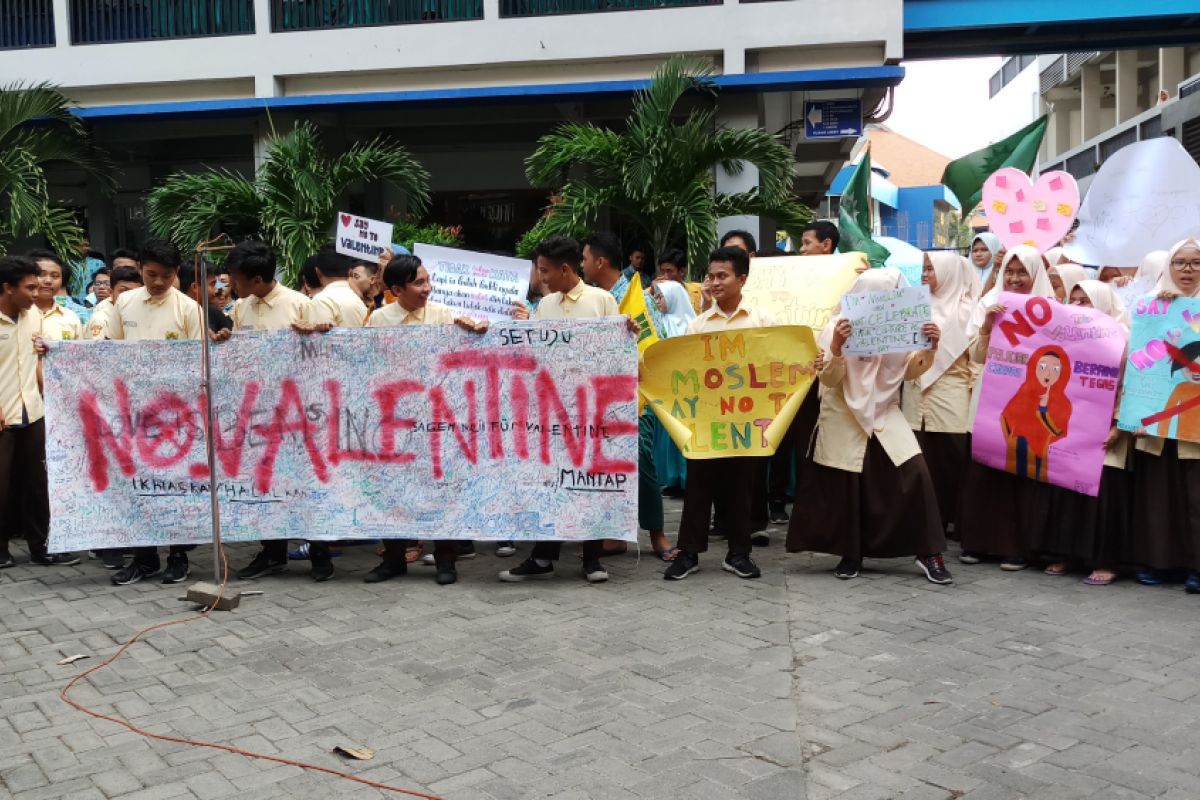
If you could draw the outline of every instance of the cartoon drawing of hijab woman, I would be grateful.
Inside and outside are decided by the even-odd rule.
[[[1067,435],[1072,405],[1065,392],[1070,380],[1070,361],[1064,350],[1053,344],[1036,349],[1028,361],[1025,381],[1009,401],[1001,415],[1001,422],[1007,444],[1006,471],[1045,483],[1048,478],[1048,451],[1050,446]]]

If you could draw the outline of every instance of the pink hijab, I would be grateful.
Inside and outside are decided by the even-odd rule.
[[[937,278],[937,289],[931,293],[932,320],[941,329],[941,337],[932,367],[921,376],[919,380],[922,391],[926,390],[949,369],[968,347],[970,340],[967,336],[967,329],[980,288],[978,272],[966,259],[953,252],[935,251],[927,253]]]

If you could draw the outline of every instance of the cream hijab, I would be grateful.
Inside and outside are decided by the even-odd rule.
[[[1163,250],[1149,252],[1143,259],[1133,280],[1148,279],[1157,283],[1167,266],[1169,258],[1169,253]]]
[[[1109,284],[1089,279],[1078,282],[1077,287],[1086,293],[1094,308],[1110,316],[1128,332],[1131,326],[1131,321],[1124,303]]]
[[[1200,282],[1196,289],[1190,294],[1186,294],[1177,286],[1172,277],[1170,264],[1178,252],[1186,247],[1200,249],[1200,240],[1190,238],[1182,241],[1173,246],[1167,255],[1163,271],[1155,288],[1155,293],[1169,292],[1176,295],[1191,297],[1200,296]]]
[[[979,300],[974,309],[967,330],[968,339],[974,339],[978,334],[986,317],[988,308],[995,305],[1003,291],[1003,271],[1014,259],[1018,260],[1033,281],[1029,296],[1039,296],[1053,299],[1055,295],[1040,254],[1035,248],[1027,245],[1018,245],[1008,251],[1001,265],[1000,274],[994,287]]]
[[[922,390],[927,390],[966,350],[970,341],[967,335],[967,329],[980,289],[978,272],[968,260],[947,250],[927,253],[937,278],[937,289],[931,293],[931,319],[940,328],[941,337],[932,367],[918,379]]]
[[[1051,262],[1050,271],[1056,274],[1062,281],[1065,293],[1064,298],[1064,303],[1068,303],[1072,289],[1081,282],[1088,279],[1087,271],[1081,266],[1073,263],[1067,263],[1055,264]]]
[[[868,437],[882,430],[888,410],[897,402],[910,353],[894,353],[877,356],[846,356],[846,376],[842,385],[843,395],[852,415]],[[886,291],[902,285],[903,276],[896,268],[873,268],[861,274],[846,294]],[[832,339],[833,329],[842,317],[838,315],[832,318],[820,335],[821,346],[827,350]]]

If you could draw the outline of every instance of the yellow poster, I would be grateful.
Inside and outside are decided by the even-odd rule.
[[[749,276],[742,293],[747,305],[764,309],[771,313],[779,325],[804,325],[818,333],[829,320],[842,295],[851,287],[860,270],[865,270],[869,266],[863,254],[855,252],[825,256],[792,256],[752,259]]]
[[[772,456],[789,427],[815,377],[814,363],[817,351],[812,330],[799,326],[783,326],[681,336],[661,341],[645,351],[640,384],[641,393],[687,459],[707,459],[737,456]]]
[[[650,314],[646,304],[640,274],[635,272],[629,283],[629,287],[619,306],[619,311],[623,314],[629,316],[639,324],[640,330],[637,343],[639,354],[644,353],[647,348],[659,340],[652,323]]]

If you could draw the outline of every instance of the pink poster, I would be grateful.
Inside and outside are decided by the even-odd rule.
[[[986,466],[1095,496],[1098,491],[1104,456],[1104,443],[1112,426],[1114,403],[1128,338],[1125,330],[1107,315],[1090,308],[1060,304],[1051,299],[1003,292],[999,301],[1007,310],[992,329],[986,361],[979,386],[980,396],[972,437],[972,458]]]

